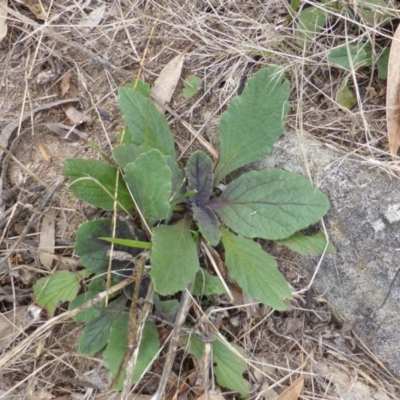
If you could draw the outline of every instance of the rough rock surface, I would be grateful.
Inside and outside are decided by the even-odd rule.
[[[312,287],[327,299],[334,313],[347,327],[352,329],[372,352],[382,362],[398,377],[400,377],[400,273],[390,291],[391,284],[400,265],[400,181],[377,168],[372,168],[363,164],[358,160],[331,150],[325,145],[310,138],[298,136],[295,132],[286,132],[275,146],[271,156],[257,164],[255,168],[276,167],[305,175],[307,164],[314,184],[329,196],[331,208],[324,220],[330,237],[337,251],[335,255],[324,256]],[[303,258],[303,267],[311,279],[319,262],[319,258]],[[383,307],[379,308],[389,291],[389,296]]]

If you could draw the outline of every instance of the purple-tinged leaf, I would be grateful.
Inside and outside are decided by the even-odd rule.
[[[194,189],[198,192],[188,200],[190,201],[198,206],[202,205],[209,200],[212,193],[214,177],[213,172],[213,165],[212,161],[207,154],[200,150],[192,154],[189,159],[186,168],[186,173],[188,180],[188,185],[187,190],[189,191]]]
[[[217,212],[223,222],[234,231],[246,237],[253,238],[258,237],[272,240],[285,239],[297,231],[303,229],[316,222],[326,213],[329,207],[328,199],[324,194],[313,187],[307,179],[300,175],[277,169],[265,169],[260,171],[252,171],[241,176],[229,184],[221,195],[206,204],[210,208]]]
[[[215,212],[206,206],[197,207],[194,203],[192,207],[194,218],[196,221],[199,229],[202,234],[210,244],[212,246],[217,246],[220,240],[219,222]]]

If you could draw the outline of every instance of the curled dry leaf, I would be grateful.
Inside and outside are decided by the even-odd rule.
[[[389,149],[393,160],[397,160],[397,154],[400,144],[400,67],[399,69],[400,61],[400,24],[397,28],[392,41],[390,52],[388,65],[387,88],[386,109]]]
[[[51,163],[51,158],[48,153],[46,149],[43,144],[39,141],[37,142],[39,150],[46,162],[49,164]]]
[[[55,239],[55,209],[50,209],[43,219],[39,243],[39,258],[41,263],[46,267],[50,269],[52,267],[54,251]]]
[[[0,350],[5,348],[12,343],[15,338],[22,332],[32,324],[40,319],[41,308],[34,306],[23,306],[5,313],[0,314]]]
[[[70,72],[66,72],[68,73],[64,74],[60,82],[60,97],[63,98],[68,91],[70,87],[70,82],[72,75],[72,73]]]
[[[8,0],[0,0],[0,41],[2,41],[6,35],[7,33],[7,11],[1,7],[3,6],[7,6]]]

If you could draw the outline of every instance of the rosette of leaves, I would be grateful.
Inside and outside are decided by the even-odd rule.
[[[178,164],[174,143],[174,137],[163,114],[157,109],[149,97],[149,87],[140,81],[137,86],[127,85],[119,90],[118,102],[126,125],[119,145],[113,149],[113,160],[66,160],[64,174],[71,180],[71,188],[77,197],[95,206],[109,211],[115,208],[126,215],[136,229],[130,229],[121,222],[116,233],[115,250],[124,245],[150,248],[150,276],[158,295],[172,295],[183,290],[196,279],[203,279],[203,293],[210,294],[222,291],[216,279],[200,267],[198,242],[203,241],[223,252],[228,275],[250,296],[277,310],[286,310],[292,295],[288,283],[278,269],[276,261],[254,239],[282,241],[319,220],[329,208],[327,197],[315,188],[302,176],[277,169],[254,170],[244,173],[234,180],[229,179],[231,173],[268,155],[282,133],[289,108],[288,99],[290,87],[281,70],[275,66],[260,70],[251,78],[240,96],[234,98],[220,120],[220,155],[216,166],[207,154],[200,150],[191,155],[183,169]],[[99,220],[83,224],[78,230],[75,247],[83,265],[94,274],[104,274],[106,265],[102,260],[109,254],[110,244],[99,238],[111,236],[111,221]],[[107,333],[96,351],[106,346],[110,331],[118,319],[114,312],[102,319],[108,323]],[[220,381],[244,395],[243,377],[239,377],[240,389],[236,386],[235,379]],[[128,261],[134,263],[136,253],[123,248],[123,252],[131,255]],[[111,272],[117,276],[122,266],[117,263]],[[220,183],[227,184],[224,190],[217,189]],[[227,373],[221,366],[220,377]]]

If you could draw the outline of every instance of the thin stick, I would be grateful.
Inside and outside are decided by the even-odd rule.
[[[164,394],[168,381],[172,368],[178,346],[179,337],[183,325],[185,321],[190,308],[192,299],[191,292],[193,288],[193,284],[191,284],[186,290],[183,294],[180,307],[176,318],[175,325],[171,335],[171,341],[169,346],[163,371],[157,392],[153,396],[151,400],[156,400],[163,399]]]

